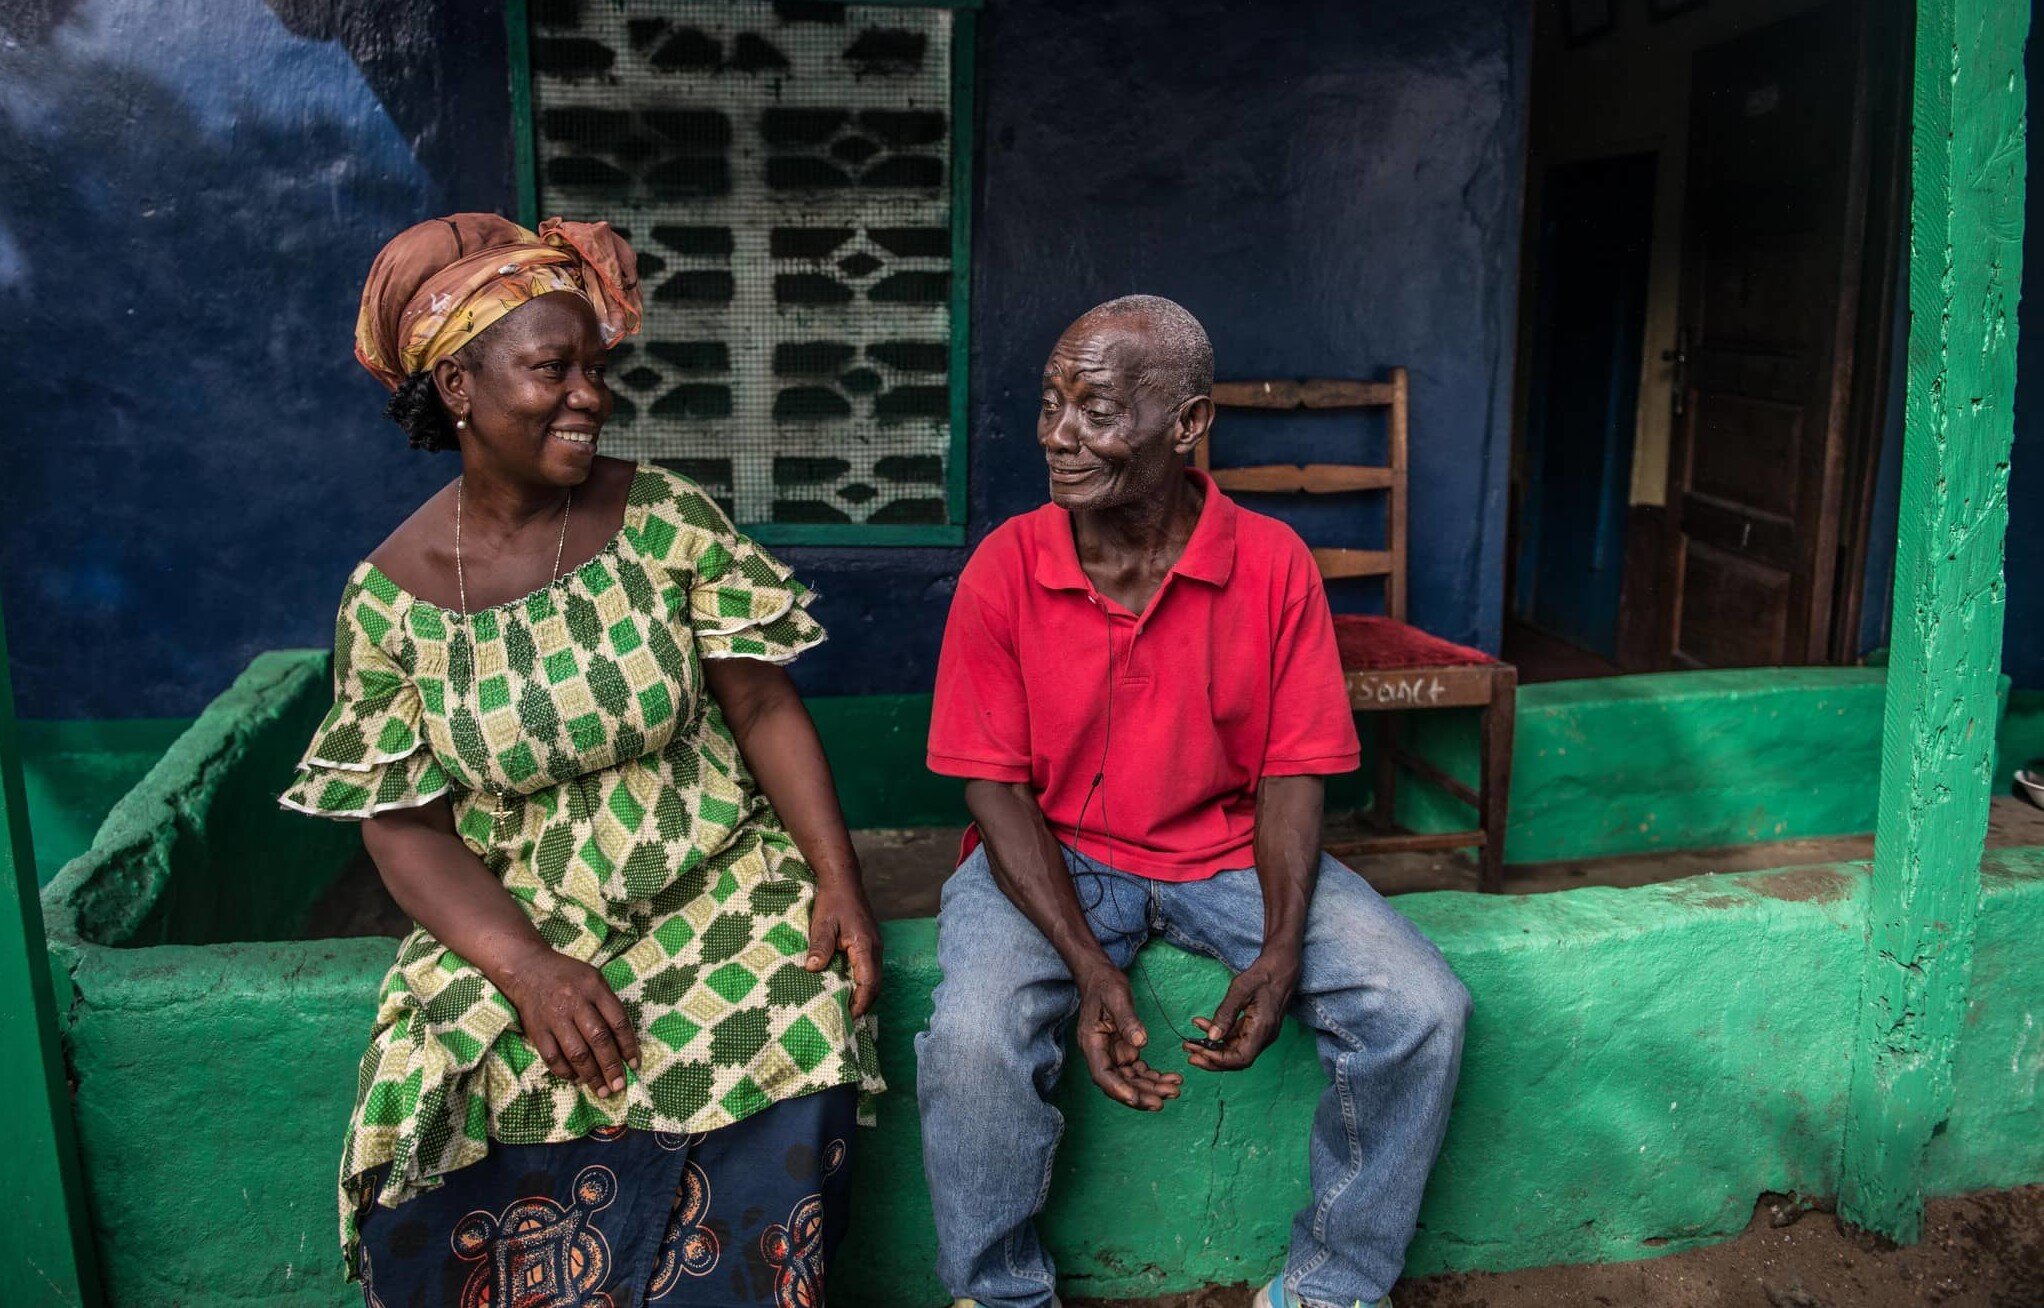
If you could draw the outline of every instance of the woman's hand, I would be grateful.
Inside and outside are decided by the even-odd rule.
[[[598,969],[542,945],[505,970],[499,986],[517,1010],[524,1033],[551,1072],[564,1080],[579,1080],[601,1099],[626,1088],[625,1066],[639,1067],[640,1048],[625,1011]]]
[[[879,931],[855,870],[851,875],[819,880],[812,909],[809,933],[810,946],[805,968],[813,973],[823,970],[837,953],[843,952],[848,958],[853,984],[852,1017],[863,1017],[877,997],[881,978],[882,945]]]
[[[804,966],[811,972],[821,972],[840,951],[848,957],[853,984],[852,1017],[863,1017],[877,998],[881,976],[881,938],[862,888],[858,859],[840,809],[821,742],[791,678],[782,667],[750,658],[706,659],[705,676],[746,763],[817,879],[808,932],[810,947]]]
[[[515,1006],[524,1033],[555,1076],[582,1082],[601,1098],[625,1088],[624,1066],[637,1067],[640,1050],[626,1013],[598,971],[549,947],[517,901],[457,836],[450,802],[444,797],[422,807],[385,812],[364,822],[363,839],[391,894],[406,913],[455,954],[481,970]]]

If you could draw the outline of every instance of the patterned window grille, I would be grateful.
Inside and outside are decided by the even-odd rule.
[[[605,437],[605,452],[662,463],[700,483],[753,536],[774,543],[937,544],[963,541],[968,186],[972,12],[900,3],[842,4],[807,0],[531,0],[511,13],[514,95],[530,132],[520,143],[528,219],[553,214],[609,220],[635,243],[647,302],[644,331],[612,353],[617,409]]]

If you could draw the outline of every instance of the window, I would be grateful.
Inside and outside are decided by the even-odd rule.
[[[646,307],[644,330],[614,352],[611,374],[619,402],[605,441],[608,452],[662,463],[701,483],[751,535],[776,544],[942,544],[963,542],[972,12],[911,4],[844,4],[799,0],[536,0],[511,6],[513,86],[526,214],[605,219],[627,234],[638,252]]]

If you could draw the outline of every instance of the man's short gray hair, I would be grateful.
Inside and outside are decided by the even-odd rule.
[[[1154,354],[1142,380],[1167,394],[1174,403],[1211,393],[1215,358],[1208,334],[1195,316],[1174,301],[1156,295],[1135,294],[1112,299],[1089,310],[1083,319],[1140,319],[1149,327]]]

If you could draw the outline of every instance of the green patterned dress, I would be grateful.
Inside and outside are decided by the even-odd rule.
[[[497,875],[555,949],[600,968],[641,1037],[641,1066],[623,1094],[605,1100],[550,1074],[520,1030],[514,1008],[480,971],[417,927],[385,979],[344,1151],[340,1201],[343,1248],[353,1266],[356,1212],[371,1199],[392,1207],[485,1154],[492,1140],[521,1145],[568,1141],[609,1125],[688,1134],[723,1127],[776,1102],[841,1084],[881,1090],[870,1024],[849,1019],[850,985],[841,959],[822,974],[803,969],[815,878],[748,771],[702,673],[701,660],[744,656],[783,663],[825,639],[802,583],[736,530],[700,488],[660,468],[636,470],[623,527],[592,560],[525,598],[462,616],[411,596],[366,560],[352,574],[338,613],[334,668],[336,698],[281,803],[309,814],[351,820],[449,797],[462,841]],[[388,1164],[373,1195],[366,1172]]]

